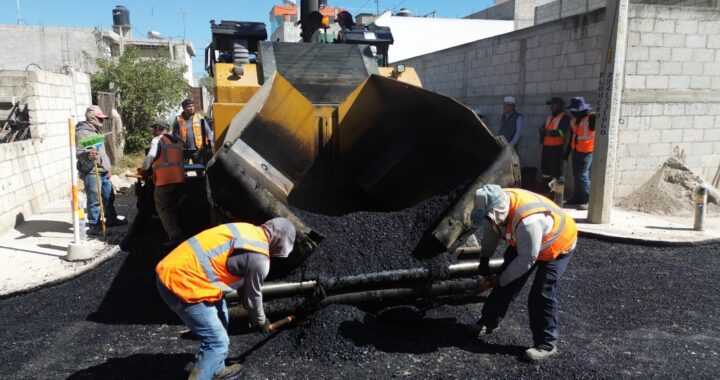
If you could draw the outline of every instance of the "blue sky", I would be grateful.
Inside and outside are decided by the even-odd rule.
[[[117,5],[123,5],[130,10],[130,19],[135,36],[144,38],[149,30],[157,31],[166,38],[191,40],[198,55],[192,62],[195,74],[202,74],[202,52],[210,39],[209,20],[214,19],[218,22],[222,19],[228,20],[265,22],[269,29],[269,12],[273,5],[282,4],[281,0],[131,0],[100,1],[96,0],[0,0],[0,24],[18,24],[18,15],[22,25],[92,28],[96,27],[104,29],[110,28],[112,24],[112,9]],[[493,0],[378,0],[379,10],[408,8],[416,15],[424,15],[436,10],[436,16],[449,18],[462,17],[492,5]],[[329,0],[328,5],[346,8],[353,14],[364,12],[374,13],[376,9],[376,0]]]

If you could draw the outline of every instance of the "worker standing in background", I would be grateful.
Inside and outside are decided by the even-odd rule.
[[[287,258],[293,248],[296,232],[291,222],[283,218],[274,218],[258,227],[248,223],[234,223],[224,224],[204,231],[185,241],[167,255],[156,267],[158,291],[165,302],[201,340],[196,362],[188,379],[222,379],[235,377],[241,370],[241,364],[225,366],[225,360],[228,353],[229,341],[227,330],[229,321],[227,305],[223,296],[232,290],[237,289],[253,325],[265,333],[269,332],[270,324],[263,311],[261,287],[269,271],[271,257]]]
[[[101,196],[106,227],[126,225],[127,221],[123,219],[118,219],[114,204],[115,194],[110,180],[111,170],[111,163],[103,143],[97,151],[94,146],[88,149],[78,147],[76,151],[79,178],[83,180],[87,201],[87,212],[89,228],[87,233],[91,235],[102,235],[103,231],[100,210],[100,198]],[[103,134],[103,121],[108,118],[96,104],[86,108],[86,121],[80,122],[75,126],[76,139],[79,141],[85,138]],[[98,176],[100,184],[100,193],[98,193]],[[97,162],[97,177],[95,171],[95,162]],[[106,231],[106,235],[111,232]]]
[[[587,210],[590,192],[590,169],[594,147],[596,115],[591,109],[590,105],[586,103],[583,97],[574,97],[571,100],[568,110],[572,113],[570,145],[567,150],[565,156],[565,160],[572,152],[572,164],[574,180],[574,196],[568,203],[578,205],[578,209]]]
[[[180,224],[182,217],[180,212],[185,200],[185,192],[182,186],[184,180],[183,157],[183,142],[178,136],[170,134],[168,125],[160,121],[151,125],[153,136],[151,146],[139,174],[144,177],[148,170],[152,167],[152,178],[154,185],[154,192],[153,196],[156,209],[168,238],[167,242],[163,243],[164,248],[173,248],[182,242],[184,236]]]
[[[504,262],[498,276],[488,276],[479,289],[492,288],[482,310],[482,316],[471,329],[474,334],[481,338],[497,329],[505,316],[510,304],[521,290],[529,277],[536,270],[528,301],[529,320],[533,338],[533,346],[525,351],[524,359],[534,362],[543,360],[557,353],[558,331],[558,302],[556,290],[575,249],[577,240],[577,228],[573,219],[553,202],[542,196],[523,189],[503,188],[493,184],[477,189],[474,201],[473,220],[478,222],[482,218],[481,268],[488,265],[489,259],[495,251],[501,238],[509,244],[504,254]]]
[[[507,141],[517,150],[518,145],[522,134],[524,119],[523,115],[516,110],[516,99],[511,96],[505,96],[502,107],[503,109],[503,113],[501,117],[500,128],[498,134],[504,136]]]
[[[184,99],[181,104],[183,111],[176,119],[173,124],[173,133],[181,137],[185,149],[199,152],[205,149],[212,149],[212,144],[214,137],[213,132],[205,118],[196,113],[194,103],[192,99]],[[195,158],[192,162],[196,162]]]
[[[542,144],[541,163],[542,177],[543,179],[542,192],[548,192],[548,184],[553,178],[564,177],[563,162],[563,155],[565,151],[565,145],[568,137],[570,126],[570,118],[564,113],[564,102],[562,98],[558,97],[554,97],[546,103],[550,108],[551,115],[548,116],[546,122],[540,130],[540,143]]]

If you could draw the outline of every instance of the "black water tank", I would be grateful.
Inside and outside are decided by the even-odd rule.
[[[129,26],[130,24],[129,11],[126,7],[121,5],[117,5],[112,11],[113,15],[113,25],[120,26]]]

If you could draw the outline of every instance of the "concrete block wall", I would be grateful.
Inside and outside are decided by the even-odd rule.
[[[83,73],[59,74],[42,71],[0,71],[0,96],[27,97],[31,126],[31,139],[12,143],[0,144],[0,234],[13,227],[17,221],[27,217],[38,211],[49,202],[68,197],[71,184],[69,149],[68,118],[74,113],[84,115],[84,110],[91,104],[89,76]]]
[[[498,131],[503,97],[510,95],[518,98],[518,110],[525,115],[525,127],[518,150],[522,166],[539,167],[541,148],[538,141],[538,130],[547,117],[549,110],[545,102],[556,95],[568,100],[573,96],[584,96],[593,106],[597,97],[598,78],[602,56],[600,47],[604,26],[604,8],[584,15],[572,17],[482,40],[407,60],[402,63],[417,69],[425,88],[453,97],[471,107],[480,106],[486,117],[486,122],[493,132]]]
[[[630,9],[628,42],[625,69],[625,82],[621,115],[623,123],[619,132],[615,198],[626,196],[643,183],[658,169],[667,158],[682,152],[690,168],[707,180],[711,180],[720,164],[720,9],[632,4]]]

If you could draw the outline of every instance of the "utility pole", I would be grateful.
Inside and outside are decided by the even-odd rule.
[[[375,0],[376,4],[376,15],[379,16],[379,0]]]
[[[613,190],[615,178],[617,144],[620,121],[620,110],[621,106],[627,35],[629,0],[608,0],[605,16],[606,32],[602,47],[605,51],[599,83],[599,95],[597,108],[596,133],[591,171],[591,184],[588,214],[587,218],[591,223],[600,224],[610,223],[610,218],[613,202]]]
[[[16,0],[17,10],[17,25],[20,25],[21,16],[20,13],[20,0]]]
[[[186,29],[185,16],[187,12],[182,9],[181,8],[181,12],[183,21],[183,41],[187,40],[186,39]]]

